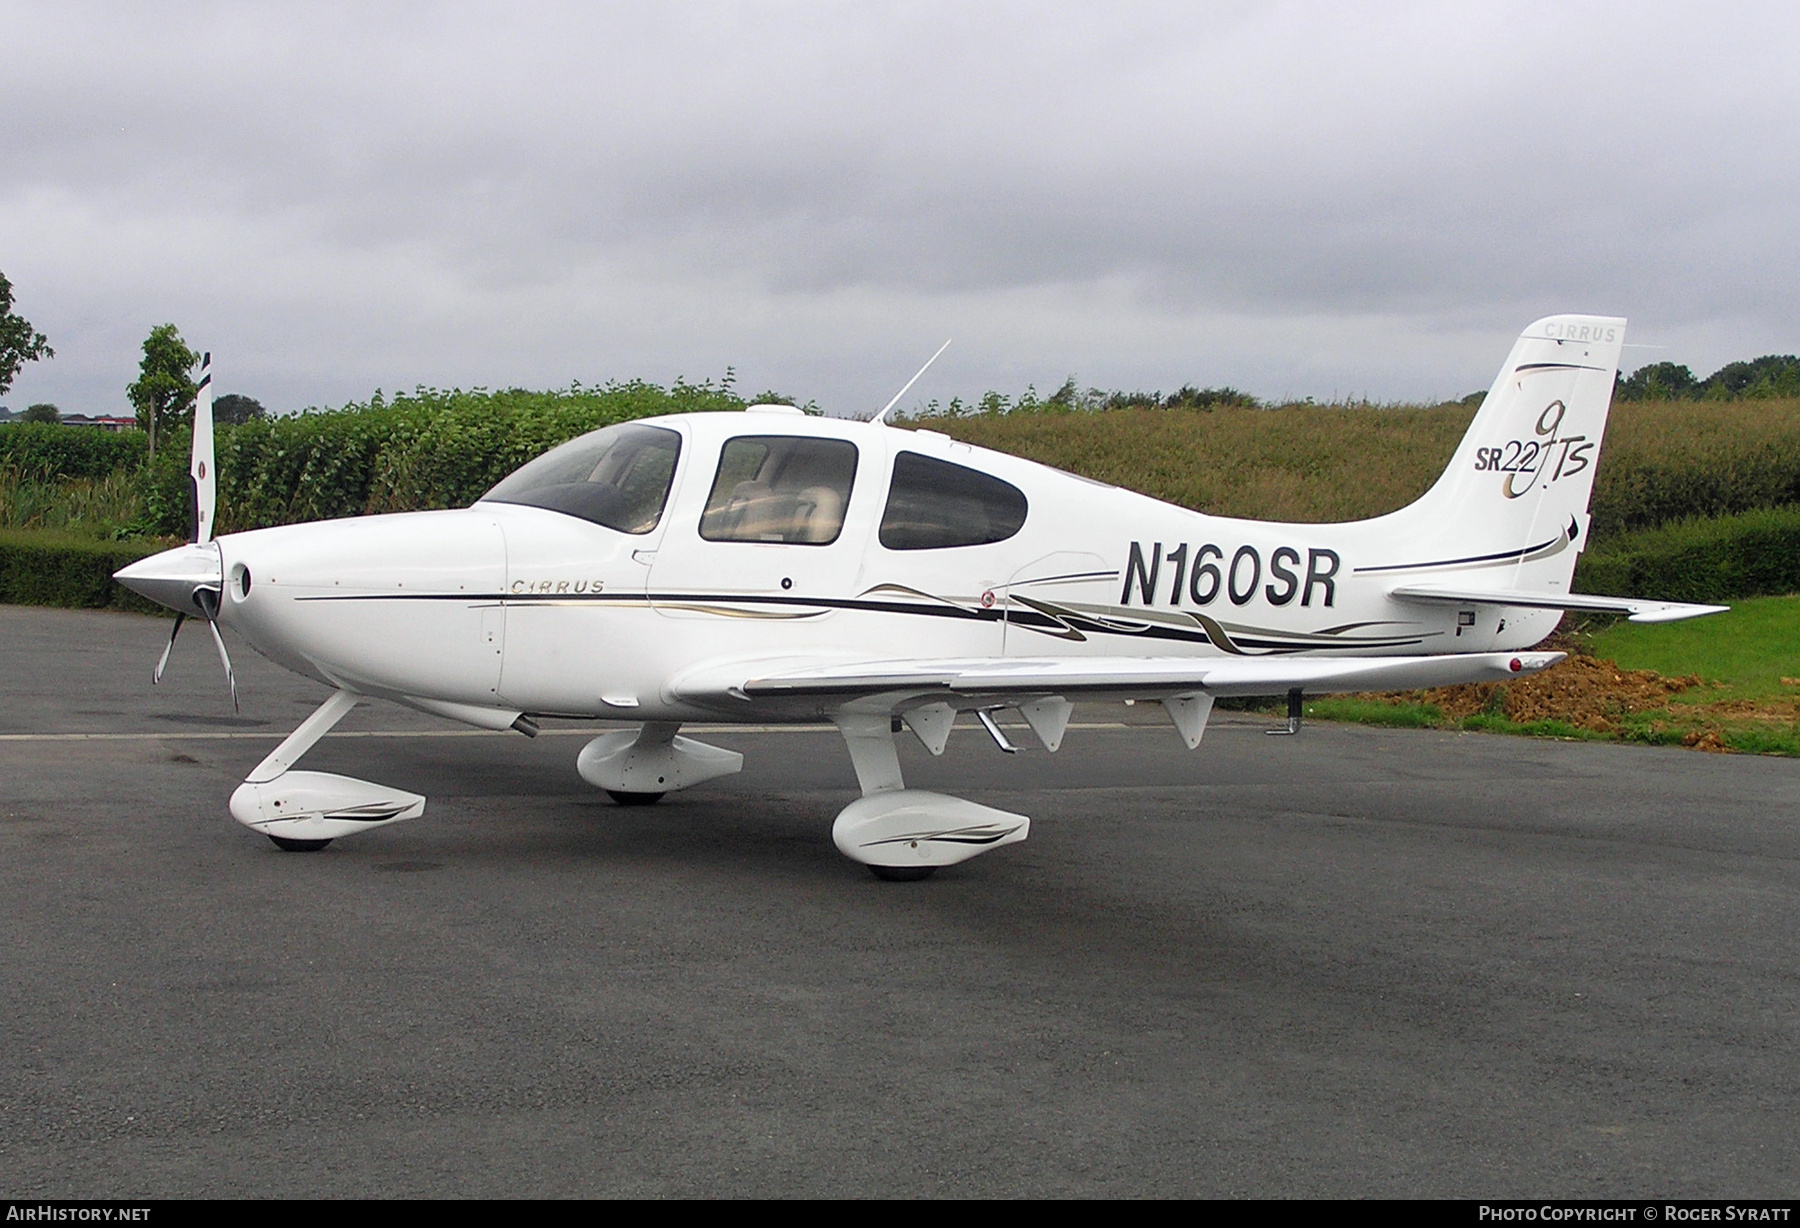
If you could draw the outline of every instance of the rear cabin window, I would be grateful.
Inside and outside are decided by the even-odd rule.
[[[896,551],[930,549],[990,544],[1006,540],[1020,531],[1029,510],[1025,494],[1011,484],[976,470],[915,453],[902,452],[896,457],[890,492],[879,530],[880,545]]]
[[[744,436],[727,441],[698,531],[704,540],[719,542],[751,542],[824,545],[834,542],[840,534],[857,467],[858,451],[849,441],[789,436]]]
[[[621,424],[581,436],[531,461],[483,495],[481,500],[535,506],[566,513],[621,532],[640,535],[654,530],[665,508],[680,450],[681,438],[674,430],[638,424]]]

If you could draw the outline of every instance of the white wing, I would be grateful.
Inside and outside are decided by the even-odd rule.
[[[1564,653],[1524,652],[1425,656],[1333,658],[1288,656],[1211,658],[1065,657],[818,661],[789,657],[705,663],[671,680],[672,699],[742,711],[745,704],[817,708],[871,699],[894,710],[924,700],[966,707],[1045,696],[1162,699],[1177,695],[1244,696],[1413,689],[1465,683],[1501,681],[1540,671],[1562,659]]]

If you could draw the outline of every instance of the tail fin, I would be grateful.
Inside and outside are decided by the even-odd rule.
[[[1417,556],[1376,569],[1396,576],[1442,577],[1489,588],[1567,593],[1578,553],[1585,547],[1590,496],[1625,332],[1625,319],[1567,315],[1542,319],[1524,329],[1442,477],[1419,501],[1381,520]]]

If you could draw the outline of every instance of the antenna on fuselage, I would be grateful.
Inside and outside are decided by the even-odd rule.
[[[948,347],[953,339],[947,339],[919,370],[871,420],[872,423],[885,424],[884,420],[886,415],[899,401],[913,385]]]

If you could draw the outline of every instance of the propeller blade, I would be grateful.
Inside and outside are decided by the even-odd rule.
[[[212,539],[216,506],[216,485],[211,361],[209,351],[203,357],[195,405],[190,466],[193,517],[192,542],[203,543]]]
[[[172,632],[153,673],[153,684],[159,684],[168,664],[176,638],[187,617],[185,613],[177,612]]]
[[[240,711],[234,671],[222,636],[214,622],[208,620],[208,626],[227,677],[234,709],[234,713]]]
[[[195,401],[190,463],[191,505],[191,540],[194,545],[206,544],[213,537],[217,487],[215,457],[211,352],[203,354]],[[204,615],[227,678],[235,712],[240,710],[234,670],[225,644],[216,623],[221,599],[221,590],[201,583],[190,589],[191,599]],[[159,684],[170,659],[175,641],[188,614],[178,609],[175,624],[152,677]],[[141,563],[121,570],[121,575],[135,568],[146,575],[126,579],[161,580]],[[156,599],[173,604],[161,590],[171,586],[164,584],[156,586]],[[191,582],[187,575],[174,578],[179,585]]]
[[[233,667],[225,644],[215,621],[219,607],[219,591],[208,587],[197,587],[193,593],[195,602],[202,610],[227,678],[233,704],[234,711],[241,711]],[[159,684],[169,662],[175,641],[183,624],[190,617],[179,610],[169,639],[153,673],[153,682]]]

